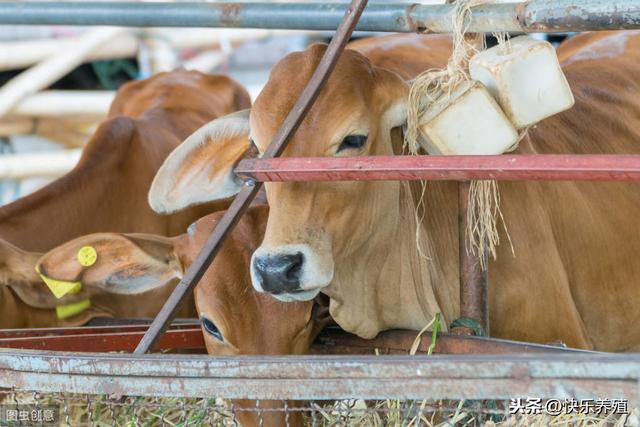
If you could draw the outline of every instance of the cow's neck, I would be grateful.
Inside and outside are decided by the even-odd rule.
[[[54,308],[59,304],[53,294],[47,290],[34,268],[42,253],[24,251],[0,239],[0,286],[11,286],[14,292],[20,300],[31,307],[46,308]]]
[[[446,294],[447,289],[434,289],[434,285],[448,282],[441,269],[437,268],[437,254],[434,250],[431,236],[425,232],[424,221],[417,236],[416,203],[408,183],[399,183],[398,211],[388,213],[386,226],[372,233],[366,244],[353,256],[337,265],[333,283],[326,292],[331,298],[331,314],[342,328],[366,338],[374,337],[379,331],[398,328],[420,330],[439,312],[443,315],[443,326],[456,315],[457,307],[453,306],[450,299],[442,298],[439,294]],[[423,251],[423,256],[417,251],[418,243]],[[357,289],[357,295],[351,294]]]
[[[459,313],[457,255],[457,195],[447,184],[438,183],[402,182],[399,199],[400,217],[394,234],[397,248],[394,255],[390,257],[389,262],[400,267],[395,279],[398,286],[406,295],[414,295],[419,313],[408,312],[403,314],[408,322],[420,319],[420,313],[430,321],[436,312],[440,312],[443,317],[443,326],[457,317]],[[395,270],[388,267],[389,272]]]
[[[419,225],[420,229],[421,247],[426,248],[429,259],[426,263],[429,281],[422,285],[432,287],[443,314],[449,323],[459,316],[459,293],[458,226],[458,186],[457,182],[432,181],[423,182],[410,182],[413,205],[410,209],[414,211],[421,197],[424,214]],[[415,237],[416,223],[413,221],[411,229],[414,234],[413,238],[409,237],[404,243],[410,249],[415,249]]]
[[[457,194],[455,183],[438,183],[402,182],[400,186],[399,209],[399,219],[389,238],[393,245],[388,254],[388,258],[376,287],[381,294],[380,306],[395,308],[385,315],[384,323],[389,327],[407,327],[413,329],[421,329],[438,312],[442,314],[442,328],[459,316],[459,301],[457,235]],[[390,298],[395,298],[397,305],[387,305]],[[398,293],[394,295],[394,287]]]

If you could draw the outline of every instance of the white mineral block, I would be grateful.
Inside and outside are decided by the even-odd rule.
[[[420,123],[420,131],[423,138],[423,146],[429,154],[454,155],[489,155],[500,154],[512,148],[517,141],[518,135],[515,129],[486,88],[478,81],[465,81],[456,87],[452,92],[447,102],[436,102],[422,117]]]
[[[573,107],[574,99],[570,87],[563,73],[554,48],[550,43],[527,36],[521,36],[511,39],[507,50],[499,45],[476,54],[470,61],[469,70],[472,78],[483,83],[497,100],[505,113],[518,130],[534,124],[550,116]]]

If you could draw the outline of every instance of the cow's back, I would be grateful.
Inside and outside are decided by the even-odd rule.
[[[175,235],[183,232],[190,223],[210,212],[226,208],[229,201],[195,207],[169,216],[162,216],[152,211],[147,202],[147,194],[156,172],[170,152],[195,130],[215,118],[249,106],[250,100],[247,92],[226,76],[211,76],[189,71],[177,71],[170,73],[162,73],[147,80],[125,84],[118,93],[106,121],[101,124],[85,148],[78,164],[74,170],[32,194],[0,208],[0,237],[25,250],[42,252],[78,236],[95,232],[142,232],[166,235]]]
[[[389,36],[365,38],[349,43],[348,48],[358,51],[369,59],[374,65],[388,69],[397,73],[406,80],[412,79],[422,72],[434,68],[444,68],[451,54],[451,37],[446,35],[431,35],[427,36],[416,34],[399,34]]]
[[[144,81],[132,81],[123,85],[110,108],[108,117],[124,116],[153,122],[159,120],[177,136],[180,142],[204,124],[216,118],[241,109],[250,108],[251,102],[248,92],[234,80],[226,76],[205,74],[195,71],[178,70],[168,73],[160,73]]]

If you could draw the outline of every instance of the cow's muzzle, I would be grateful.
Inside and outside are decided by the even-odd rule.
[[[274,247],[261,247],[256,250],[252,257],[250,272],[253,286],[258,292],[267,292],[282,301],[308,301],[316,297],[320,291],[328,286],[332,280],[334,268],[330,251],[320,252],[305,244],[287,244]]]
[[[253,264],[255,275],[262,289],[267,292],[276,295],[284,293],[293,293],[301,291],[300,280],[304,257],[300,251],[292,254],[283,254],[271,255],[267,254],[260,256],[254,257]]]

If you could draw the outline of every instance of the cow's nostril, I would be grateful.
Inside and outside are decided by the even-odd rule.
[[[286,273],[286,278],[289,280],[294,280],[299,281],[300,277],[300,274],[303,262],[303,255],[299,252],[295,254],[291,260],[291,264],[289,268]]]
[[[264,291],[276,294],[299,291],[300,289],[300,279],[304,258],[302,253],[298,252],[293,254],[284,254],[259,256],[254,259],[254,269]]]

